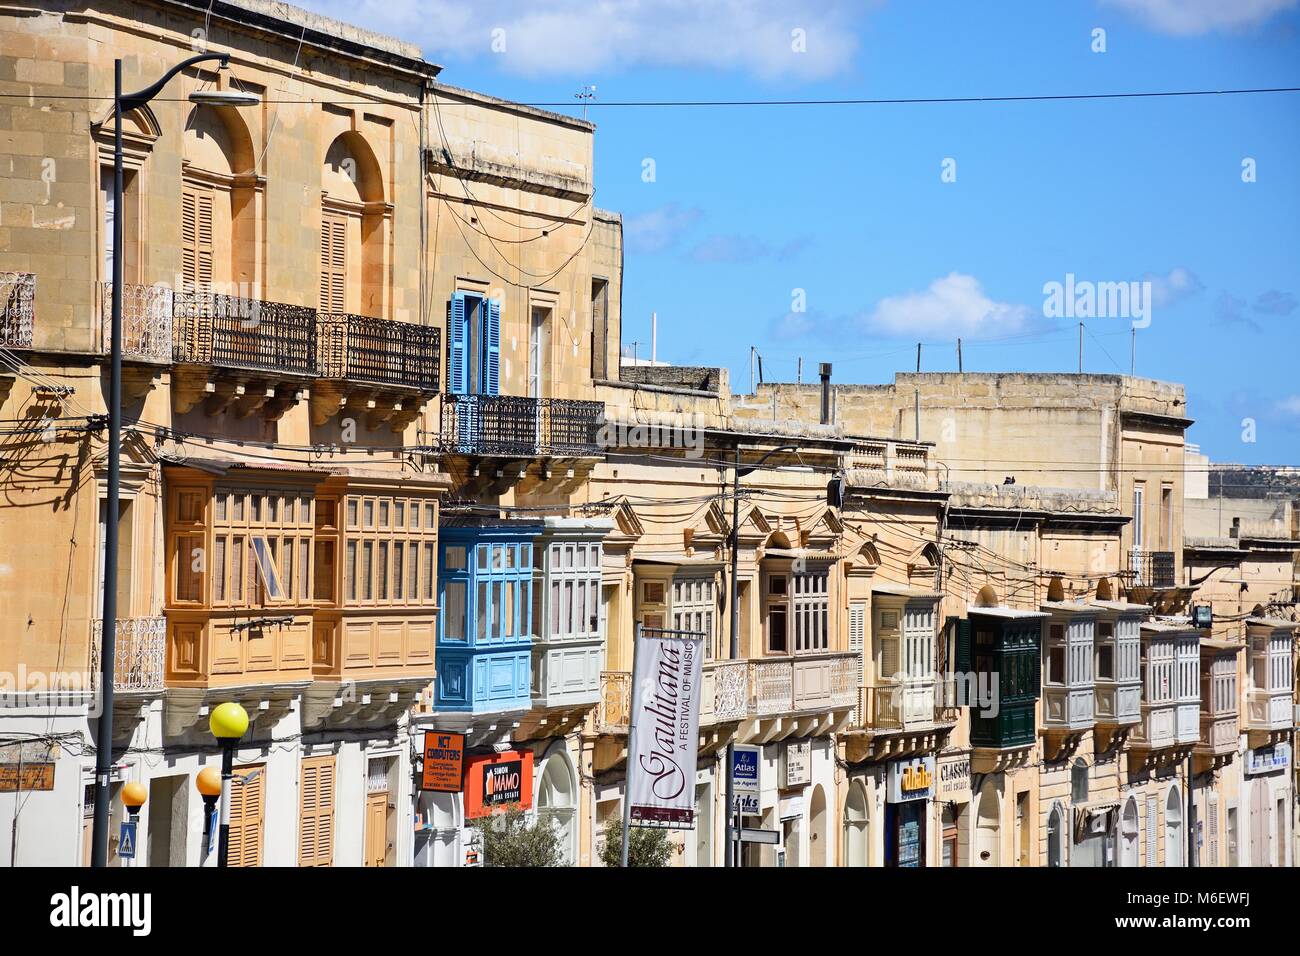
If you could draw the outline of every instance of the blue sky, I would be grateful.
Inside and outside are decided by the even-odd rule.
[[[960,335],[966,370],[1075,370],[1078,320],[1044,316],[1045,283],[1151,281],[1150,324],[1136,332],[1137,373],[1186,383],[1194,426],[1188,435],[1216,460],[1265,463],[1300,462],[1300,180],[1300,94],[988,104],[693,108],[601,107],[601,101],[867,98],[1061,94],[1300,86],[1300,0],[1035,0],[875,2],[611,0],[598,5],[559,0],[472,3],[467,0],[308,0],[307,6],[414,42],[444,68],[442,80],[525,102],[568,102],[583,84],[595,84],[597,204],[625,215],[624,342],[648,342],[651,311],[659,312],[659,358],[682,364],[727,365],[738,392],[749,387],[749,346],[758,347],[767,380],[792,380],[801,355],[807,381],[819,361],[832,361],[839,382],[880,382],[914,366],[917,340],[922,340],[924,370],[953,370]],[[1113,316],[1085,319],[1084,368],[1096,372],[1129,371],[1131,319]],[[794,30],[803,30],[805,51],[792,50]],[[1097,28],[1104,30],[1105,52],[1093,52]],[[646,158],[654,161],[654,181],[643,178]],[[1243,162],[1254,167],[1254,182],[1243,182]]]

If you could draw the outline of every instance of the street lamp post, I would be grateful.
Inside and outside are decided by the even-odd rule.
[[[730,620],[730,632],[729,655],[731,660],[738,660],[739,652],[738,520],[739,514],[740,478],[757,470],[770,456],[783,452],[797,452],[797,447],[787,445],[770,450],[752,465],[742,467],[740,446],[735,449],[735,455],[732,496],[732,515],[729,544],[731,553]],[[726,834],[725,867],[738,866],[740,859],[739,829],[740,816],[739,809],[736,805],[733,776],[734,754],[734,738],[727,743],[725,772],[726,790]]]
[[[139,834],[138,825],[140,810],[147,800],[148,794],[147,788],[141,783],[137,781],[127,782],[122,788],[121,795],[123,804],[127,811],[135,840],[135,845],[132,849],[131,861],[130,865],[135,865],[139,850]],[[123,865],[128,865],[124,861]]]
[[[214,808],[223,790],[222,778],[219,772],[211,766],[206,766],[197,775],[195,781],[196,788],[202,797],[205,811],[204,820],[204,840],[201,864],[206,860],[211,851],[211,845],[213,825],[212,817]]]
[[[114,113],[113,239],[111,315],[110,377],[108,404],[108,455],[107,494],[104,541],[104,570],[102,608],[100,696],[101,705],[98,723],[92,851],[92,867],[107,866],[109,827],[109,779],[112,763],[111,747],[114,700],[114,677],[117,610],[117,569],[119,545],[119,500],[120,478],[123,248],[124,243],[122,113],[148,104],[176,74],[197,63],[218,60],[222,69],[229,67],[229,54],[196,54],[175,66],[153,85],[131,94],[122,93],[122,60],[115,60]],[[260,100],[256,95],[231,91],[209,91],[190,94],[191,103],[230,106],[253,105]]]
[[[213,709],[209,722],[211,732],[218,740],[222,747],[218,859],[218,867],[225,868],[228,864],[230,804],[231,789],[233,778],[233,761],[235,745],[248,729],[249,719],[246,710],[236,702],[226,702]]]

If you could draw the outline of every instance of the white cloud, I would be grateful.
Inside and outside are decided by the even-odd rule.
[[[772,79],[816,80],[842,73],[851,63],[859,44],[855,23],[863,7],[845,0],[603,0],[503,0],[494,4],[457,0],[303,0],[307,8],[419,44],[427,57],[442,63],[458,59],[491,57],[507,72],[530,75],[559,75],[581,78],[597,70],[667,67],[737,70]],[[804,30],[805,52],[794,52],[792,31]],[[504,50],[493,50],[495,30],[498,48],[504,40]]]
[[[784,261],[798,254],[811,243],[809,237],[798,237],[779,246],[773,246],[756,237],[736,234],[715,234],[705,238],[692,250],[691,257],[697,262],[710,264],[719,263],[742,263],[771,258]]]
[[[624,234],[626,246],[629,251],[640,253],[658,253],[673,247],[684,233],[701,218],[702,212],[696,207],[684,208],[675,203],[669,203],[643,213],[627,217],[624,222]]]
[[[1278,412],[1284,415],[1300,420],[1300,394],[1289,396],[1277,402],[1275,407]]]
[[[1151,296],[1153,305],[1163,308],[1203,290],[1205,286],[1194,273],[1182,267],[1176,267],[1164,276],[1152,273],[1144,273],[1143,280],[1151,283]]]
[[[896,336],[956,336],[977,337],[1018,332],[1025,327],[1033,313],[1027,306],[993,301],[985,294],[979,281],[972,276],[954,272],[932,282],[927,289],[881,299],[866,319],[867,326],[882,334]]]
[[[1103,0],[1104,4],[1122,9],[1137,16],[1159,32],[1179,36],[1201,35],[1213,31],[1241,30],[1261,24],[1279,12],[1295,8],[1299,0]]]

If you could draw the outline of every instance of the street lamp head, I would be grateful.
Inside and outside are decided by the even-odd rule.
[[[124,805],[130,812],[135,813],[146,802],[148,794],[146,787],[142,783],[135,781],[130,781],[123,786],[121,792],[121,798]]]
[[[249,720],[247,713],[244,708],[235,702],[226,702],[216,707],[211,714],[209,723],[212,735],[220,740],[232,740],[240,738],[247,731]]]
[[[198,105],[205,105],[217,107],[242,107],[258,105],[262,100],[257,94],[240,90],[214,90],[210,89],[192,92],[188,98],[191,103]]]
[[[208,766],[200,770],[196,777],[195,784],[202,797],[213,798],[220,796],[221,790],[221,779],[219,771],[214,767]]]

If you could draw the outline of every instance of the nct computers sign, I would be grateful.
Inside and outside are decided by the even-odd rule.
[[[703,634],[663,633],[643,630],[638,634],[635,652],[629,744],[629,782],[630,820],[636,825],[684,827],[693,826]]]

